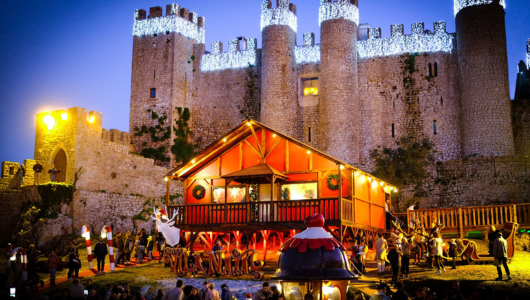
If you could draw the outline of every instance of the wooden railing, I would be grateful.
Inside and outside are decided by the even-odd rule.
[[[210,225],[231,224],[254,223],[289,222],[303,221],[308,217],[316,213],[321,213],[326,220],[340,220],[338,199],[317,199],[313,200],[289,201],[259,202],[231,203],[226,204],[218,204],[169,206],[169,215],[172,216],[174,211],[178,208],[179,214],[175,219],[175,226],[190,225]]]
[[[507,222],[516,222],[520,224],[530,224],[530,204],[511,204],[509,205],[497,205],[489,206],[467,207],[444,208],[438,209],[425,209],[408,211],[407,219],[408,223],[419,221],[420,226],[427,228],[431,228],[433,222],[439,222],[443,224],[446,229],[452,230],[457,229],[461,236],[467,231],[472,230],[483,230],[490,226],[500,226]]]

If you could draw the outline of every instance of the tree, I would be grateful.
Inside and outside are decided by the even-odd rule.
[[[32,243],[38,245],[40,238],[39,228],[43,225],[44,221],[40,216],[42,210],[32,205],[26,212],[22,213],[17,224],[15,234],[12,240],[17,240],[21,243],[28,244]],[[33,240],[28,240],[29,237]]]
[[[393,197],[394,203],[399,211],[400,203],[403,201],[401,191],[406,186],[412,186],[414,192],[413,197],[425,197],[427,194],[422,184],[427,175],[426,166],[434,161],[434,157],[433,153],[434,145],[429,138],[425,138],[418,140],[409,135],[403,135],[397,143],[398,148],[379,147],[370,151],[370,156],[374,163],[374,168],[373,175],[397,187],[400,192],[397,196]],[[412,198],[409,202],[415,201]],[[407,205],[410,203],[403,203]]]

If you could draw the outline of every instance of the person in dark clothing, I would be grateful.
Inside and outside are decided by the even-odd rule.
[[[142,233],[140,233],[137,241],[138,245],[138,258],[137,262],[140,264],[142,264],[143,263],[144,255],[145,248],[147,244],[147,241],[143,239]]]
[[[397,289],[397,291],[393,294],[391,299],[394,300],[408,300],[409,298],[409,297],[404,291],[404,284],[402,281],[398,281],[395,285]]]
[[[188,300],[201,300],[201,298],[199,296],[198,289],[194,287],[193,286],[191,293],[187,299]]]
[[[33,166],[34,176],[34,185],[36,185],[40,184],[40,179],[41,173],[43,170],[43,166],[38,162],[40,161],[36,161],[35,165]]]
[[[272,295],[267,299],[270,300],[279,300],[280,293],[279,292],[277,286],[272,286],[271,289]],[[224,300],[226,299],[221,299]]]
[[[455,239],[451,239],[451,243],[449,245],[449,257],[451,257],[453,262],[453,267],[450,269],[456,269],[456,259],[458,255],[458,253],[457,244]]]
[[[75,261],[78,254],[78,250],[76,246],[75,246],[73,242],[70,242],[70,246],[68,250],[68,259],[67,266],[69,269],[67,277],[68,277],[68,280],[73,280],[73,275],[76,269],[77,265]],[[77,277],[78,275],[78,271],[75,275]]]
[[[213,248],[212,247],[212,252],[215,251],[219,251],[223,250],[223,248],[221,244],[221,242],[222,241],[218,240],[217,241]]]
[[[488,250],[490,255],[493,255],[493,243],[496,238],[497,232],[499,232],[500,231],[496,230],[495,226],[491,226],[487,236],[488,238]]]
[[[396,245],[396,246],[391,249],[388,254],[387,257],[390,263],[393,275],[392,276],[391,284],[395,286],[397,282],[400,268],[401,268],[401,262],[403,254],[401,248]]]
[[[182,288],[183,293],[183,297],[182,300],[187,300],[191,294],[192,290],[193,290],[193,286],[189,285],[187,285]]]
[[[221,296],[221,300],[232,300],[232,293],[228,286],[226,284],[222,284],[221,287],[222,291]]]
[[[24,165],[20,165],[20,166],[17,172],[18,180],[18,186],[22,186],[23,180],[25,176],[25,170]]]
[[[153,257],[152,258],[152,253],[154,246],[154,244],[152,240],[152,237],[148,237],[147,241],[147,245],[146,249],[148,257],[148,261],[152,261]]]
[[[61,172],[60,168],[59,170],[55,169],[55,165],[52,165],[52,168],[47,172],[50,174],[51,182],[55,182],[56,180],[56,174]]]
[[[513,279],[512,278],[507,263],[507,252],[508,248],[507,241],[503,237],[501,232],[497,232],[496,238],[493,244],[493,256],[495,259],[495,265],[497,266],[498,278],[495,280],[502,280],[502,275],[501,266],[502,264],[509,280]]]
[[[160,253],[162,251],[162,247],[165,241],[165,239],[162,233],[158,231],[156,240],[157,242],[157,251],[159,252],[160,259],[162,255]]]
[[[94,253],[96,256],[97,260],[97,264],[98,274],[105,274],[104,270],[105,258],[108,253],[107,247],[108,246],[104,243],[102,238],[100,238],[94,249]]]

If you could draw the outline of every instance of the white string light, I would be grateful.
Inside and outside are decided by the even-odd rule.
[[[337,0],[334,2],[326,2],[326,0],[321,0],[319,11],[319,25],[321,25],[323,21],[334,19],[345,19],[350,20],[358,25],[359,23],[359,12],[358,8],[347,0]]]
[[[313,33],[304,33],[303,38],[303,45],[306,46],[310,46],[314,45],[315,39],[315,34]]]
[[[290,27],[296,34],[297,30],[297,17],[293,12],[289,10],[289,0],[280,0],[278,8],[268,8],[268,0],[264,0],[262,3],[261,26],[261,30],[270,25],[286,25]]]
[[[530,38],[527,43],[527,51],[526,55],[527,69],[530,69]]]
[[[305,46],[297,46],[295,49],[296,64],[311,63],[316,63],[320,62],[320,54],[321,50],[320,45],[315,45],[307,46],[303,45]]]
[[[456,16],[460,10],[466,7],[479,5],[490,4],[494,1],[492,0],[454,0],[454,14],[455,18]],[[499,4],[505,8],[506,8],[506,5],[505,0],[500,0]]]
[[[247,45],[247,50],[239,51],[235,48],[231,48],[229,53],[220,53],[220,42],[214,42],[212,45],[212,53],[206,54],[202,56],[200,68],[202,72],[207,72],[219,70],[245,68],[250,66],[248,65],[255,65],[257,61],[257,38],[246,39]],[[237,40],[232,40],[231,39],[229,47],[233,47],[233,41],[235,41],[235,47],[237,47]]]
[[[416,34],[408,35],[401,35],[400,26],[391,26],[395,35],[390,38],[386,39],[377,38],[370,36],[368,40],[357,42],[357,48],[359,59],[396,55],[405,53],[426,52],[451,52],[455,46],[455,34],[450,34],[445,31],[445,21],[435,22],[435,34],[425,33],[419,34],[419,29],[413,30]]]
[[[133,35],[138,36],[142,36],[170,32],[176,32],[191,39],[195,39],[199,43],[205,43],[205,29],[198,26],[198,19],[197,14],[191,12],[193,21],[187,20],[177,15],[171,15],[163,17],[150,18],[142,20],[138,20],[138,10],[135,13],[135,20],[133,30]]]

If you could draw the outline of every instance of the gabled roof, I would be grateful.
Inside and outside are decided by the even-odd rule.
[[[250,183],[254,184],[259,183],[270,183],[270,180],[273,175],[279,179],[284,181],[289,179],[287,176],[277,170],[266,163],[262,163],[245,169],[228,174],[221,176],[221,178],[230,179],[243,184]]]
[[[166,174],[167,177],[183,181],[208,164],[216,159],[230,149],[250,136],[254,134],[257,130],[262,129],[266,130],[290,142],[302,147],[327,159],[339,165],[344,165],[344,169],[352,169],[366,175],[371,175],[348,164],[325,153],[301,142],[274,129],[252,119],[247,119],[225,135],[205,148],[189,160],[183,163]],[[276,170],[280,175],[282,173]]]

